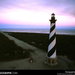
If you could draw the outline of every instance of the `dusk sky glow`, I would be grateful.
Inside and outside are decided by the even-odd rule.
[[[75,27],[75,0],[0,0],[0,28],[7,28],[5,27],[10,28],[22,28],[20,27],[26,28],[30,27],[33,28],[37,28],[38,26],[38,28],[42,27],[40,28],[45,27],[43,28],[49,27],[50,23],[49,22],[50,17],[51,19],[51,14],[54,13],[55,13],[55,18],[57,19],[56,24],[58,28],[63,26],[66,27]]]

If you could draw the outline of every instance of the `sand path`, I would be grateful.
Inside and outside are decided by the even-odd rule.
[[[1,32],[3,34],[11,40],[14,40],[15,43],[25,49],[31,49],[35,51],[33,52],[31,52],[31,54],[33,58],[34,62],[33,60],[33,63],[31,63],[29,62],[29,58],[25,59],[18,60],[6,62],[0,62],[0,70],[35,70],[33,69],[38,70],[64,70],[75,69],[75,66],[72,61],[68,59],[61,56],[58,56],[57,58],[58,64],[55,66],[49,66],[42,63],[45,61],[46,61],[46,55],[47,53],[42,50],[35,47],[26,43],[11,36],[5,33]]]

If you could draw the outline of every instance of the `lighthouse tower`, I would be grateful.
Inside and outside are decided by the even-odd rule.
[[[49,40],[48,46],[47,59],[47,64],[51,66],[58,64],[57,63],[56,50],[56,36],[55,23],[56,22],[55,18],[55,14],[53,12],[51,15],[51,19],[49,20],[50,22],[50,27]]]

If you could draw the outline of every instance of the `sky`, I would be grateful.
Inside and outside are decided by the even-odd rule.
[[[51,18],[51,14],[54,13],[55,13],[55,18],[57,19],[56,23],[56,27],[59,28],[63,28],[61,27],[65,28],[69,27],[70,29],[70,27],[74,28],[75,26],[75,0],[0,0],[0,28],[49,28],[50,26],[49,18],[50,20]]]

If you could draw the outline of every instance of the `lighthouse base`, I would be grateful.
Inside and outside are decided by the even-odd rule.
[[[57,61],[57,57],[53,58],[49,58],[48,56],[46,62],[43,63],[46,64],[50,66],[54,66],[58,64]]]

